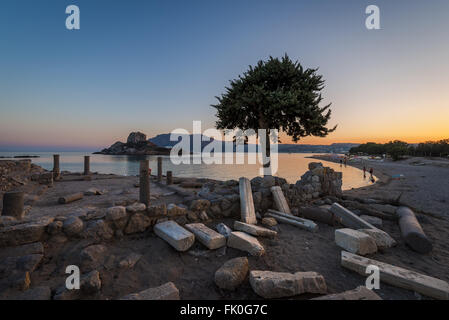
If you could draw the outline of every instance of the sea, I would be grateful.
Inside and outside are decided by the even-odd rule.
[[[82,172],[84,164],[84,156],[90,155],[90,171],[104,174],[133,175],[138,175],[140,160],[149,159],[151,171],[155,175],[157,168],[157,156],[100,155],[89,152],[0,152],[0,158],[28,155],[39,156],[38,158],[31,158],[32,162],[48,170],[53,169],[53,154],[60,154],[60,167],[61,171]],[[243,164],[238,164],[234,153],[233,164],[205,164],[200,155],[193,155],[187,156],[182,159],[184,163],[178,164],[173,163],[169,156],[163,156],[163,173],[169,170],[173,171],[173,176],[184,177],[206,178],[218,180],[228,180],[243,177],[252,178],[260,175],[260,164],[248,164],[248,158],[244,158]],[[368,177],[364,177],[362,171],[354,167],[342,165],[333,162],[311,159],[312,154],[302,153],[278,153],[278,170],[274,175],[285,178],[290,183],[295,183],[307,171],[309,162],[321,162],[325,165],[343,173],[343,190],[362,187],[373,184]],[[242,157],[249,157],[245,153]],[[224,163],[224,155],[222,157]]]

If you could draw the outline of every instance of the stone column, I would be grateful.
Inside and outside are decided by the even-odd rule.
[[[53,155],[54,160],[53,175],[53,180],[58,180],[60,176],[60,164],[59,166],[60,155],[54,154],[56,155]]]
[[[173,184],[173,180],[172,171],[167,171],[166,175],[166,179],[167,185],[169,185]]]
[[[160,183],[162,180],[162,157],[158,157],[157,160],[157,179]]]
[[[149,160],[144,160],[140,161],[140,199],[139,201],[147,206],[149,206],[150,202],[150,189],[149,168]]]
[[[22,192],[8,192],[4,194],[3,199],[3,206],[2,215],[7,216],[12,216],[16,218],[17,219],[22,219],[24,215],[24,193]]]
[[[411,247],[414,251],[425,254],[432,250],[433,246],[431,242],[425,234],[413,211],[409,208],[403,206],[398,208],[396,212],[399,218],[399,225],[402,237],[403,237],[407,245]]]
[[[84,175],[89,175],[90,173],[90,156],[84,156]]]

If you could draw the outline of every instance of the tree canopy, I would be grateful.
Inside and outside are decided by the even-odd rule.
[[[270,57],[268,61],[259,61],[255,67],[249,65],[249,69],[236,79],[230,81],[230,86],[226,88],[226,92],[217,98],[219,103],[211,106],[217,110],[217,117],[216,128],[221,129],[276,129],[284,132],[296,142],[302,137],[313,135],[323,137],[336,129],[326,127],[331,115],[330,104],[323,107],[319,106],[323,99],[321,93],[325,83],[321,75],[317,75],[317,69],[304,69],[299,62],[293,62],[286,54],[282,59]]]
[[[395,140],[396,141],[391,141],[385,144],[379,144],[371,142],[364,144],[359,145],[358,147],[354,147],[350,149],[350,154],[355,154],[359,153],[373,155],[380,155],[387,154],[391,156],[394,160],[398,160],[409,153],[409,146],[406,142]]]

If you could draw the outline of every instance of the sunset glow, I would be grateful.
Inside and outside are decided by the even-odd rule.
[[[30,10],[23,10],[30,1],[4,1],[0,6],[0,57],[0,148],[6,150],[11,146],[55,146],[101,148],[119,140],[124,140],[129,132],[139,130],[151,137],[180,127],[192,131],[192,120],[201,120],[204,129],[213,127],[216,119],[211,104],[216,103],[215,97],[223,92],[228,82],[262,59],[287,53],[306,67],[318,68],[326,82],[323,104],[332,102],[332,117],[329,126],[338,125],[338,129],[326,138],[308,137],[298,142],[306,144],[328,144],[340,142],[385,142],[398,139],[412,143],[449,138],[449,64],[448,23],[449,2],[436,0],[425,4],[419,1],[378,1],[383,14],[381,30],[367,30],[364,26],[364,4],[353,1],[338,4],[331,1],[326,2],[301,4],[296,1],[286,1],[282,7],[272,1],[246,1],[242,3],[193,3],[174,9],[169,4],[144,2],[128,5],[113,3],[106,7],[91,1],[78,1],[83,8],[82,28],[74,33],[64,29],[64,5],[52,0]],[[103,19],[113,16],[121,23],[111,23],[105,28]],[[282,136],[282,143],[292,143],[288,137]],[[256,3],[260,10],[251,10]]]

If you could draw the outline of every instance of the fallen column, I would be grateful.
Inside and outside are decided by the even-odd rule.
[[[327,286],[323,276],[315,272],[297,272],[293,274],[292,273],[265,271],[250,271],[250,284],[255,293],[266,299],[291,297],[292,296],[308,293],[325,294],[327,291]]]
[[[312,221],[284,213],[270,209],[269,209],[267,214],[264,216],[268,216],[271,217],[275,219],[279,222],[290,224],[295,226],[309,231],[314,232],[318,231],[318,225]]]
[[[362,255],[371,254],[377,252],[377,246],[375,240],[367,234],[353,229],[346,228],[342,229],[335,230],[335,241],[338,246],[352,253]]]
[[[246,178],[242,177],[239,180],[240,201],[241,209],[241,220],[246,223],[251,224],[256,224],[257,222],[254,205],[251,187],[250,181]]]
[[[221,234],[209,228],[201,223],[194,223],[190,224],[186,224],[184,227],[194,234],[197,240],[208,248],[212,250],[217,249],[226,245],[226,237]]]
[[[4,194],[3,199],[3,204],[2,215],[5,216],[11,216],[16,218],[17,219],[21,220],[24,216],[24,193],[22,192],[8,192]]]
[[[412,210],[406,207],[400,207],[397,211],[399,218],[399,225],[401,232],[402,236],[407,244],[415,251],[422,253],[429,253],[432,249],[432,244],[425,234],[414,213]]]
[[[331,294],[311,299],[312,300],[381,300],[383,299],[379,296],[372,290],[367,289],[365,286],[360,286],[355,289],[351,290],[350,290],[335,294]]]
[[[412,271],[367,258],[344,251],[341,251],[341,265],[346,268],[356,272],[363,276],[367,276],[366,270],[369,265],[373,265],[379,267],[380,277],[380,281],[384,282],[397,287],[415,291],[426,296],[432,297],[432,298],[445,300],[449,299],[449,284],[445,281],[428,276]]]
[[[59,198],[58,202],[61,204],[66,204],[79,200],[83,198],[83,193],[77,193],[69,195]]]
[[[397,244],[395,240],[387,233],[386,232],[379,229],[359,229],[356,231],[362,232],[368,235],[373,238],[376,243],[378,249],[383,250],[394,246]]]
[[[243,232],[238,231],[234,231],[229,235],[227,242],[228,247],[248,252],[251,256],[260,256],[264,254],[265,250],[264,248],[255,237],[249,235]]]
[[[194,234],[185,229],[179,225],[175,222],[170,220],[171,221],[167,221],[159,223],[154,226],[154,230],[155,234],[164,240],[168,243],[174,248],[178,251],[187,251],[193,244],[195,240]]]
[[[272,230],[255,225],[249,224],[244,223],[239,221],[235,221],[234,224],[234,228],[235,230],[244,232],[250,234],[254,236],[271,237],[275,237],[277,234],[277,232]]]
[[[139,202],[144,204],[148,207],[150,204],[150,187],[149,166],[149,160],[142,160],[140,163],[140,169],[139,178],[140,182],[139,187]]]
[[[328,210],[322,208],[308,207],[301,207],[299,211],[299,214],[304,218],[325,223],[331,226],[335,226],[337,223],[341,223],[341,218],[338,217],[333,213]]]
[[[278,186],[275,186],[271,187],[271,190],[276,207],[279,211],[291,214],[291,211],[284,195],[281,188]]]
[[[176,287],[172,282],[168,282],[158,287],[152,288],[147,289],[138,293],[129,294],[119,300],[180,300],[179,291]]]
[[[335,203],[331,206],[330,211],[340,218],[341,218],[341,223],[345,226],[349,228],[356,229],[360,229],[375,228],[374,226],[360,218],[349,210],[337,203]]]

